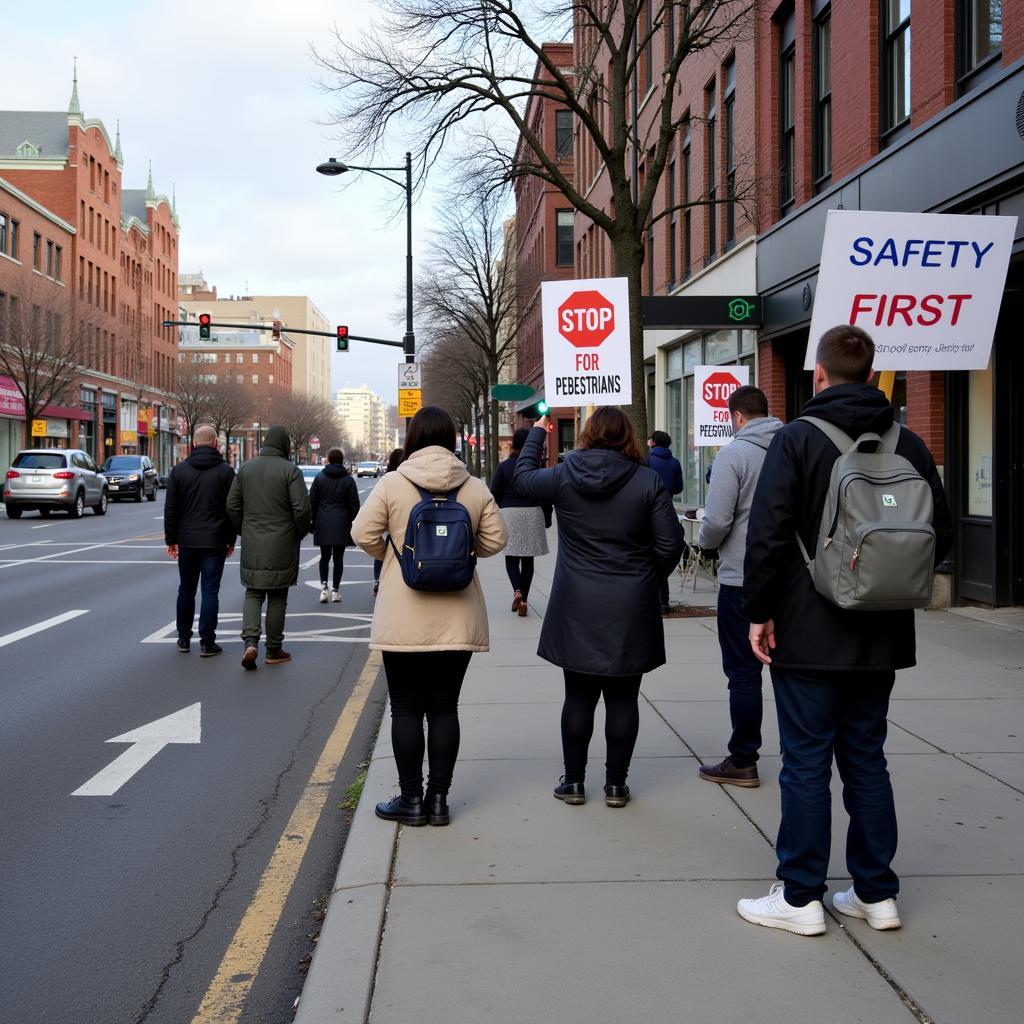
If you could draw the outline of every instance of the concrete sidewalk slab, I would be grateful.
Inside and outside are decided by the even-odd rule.
[[[973,765],[986,774],[1014,789],[1024,796],[1024,754],[998,754],[982,753],[980,754],[962,754],[962,760]]]
[[[1024,698],[1002,698],[983,700],[946,700],[942,701],[906,700],[891,704],[889,715],[890,721],[919,736],[927,736],[930,742],[942,750],[952,753],[981,753],[985,752],[1012,753],[1024,752],[1024,730],[1019,727],[1024,720]]]

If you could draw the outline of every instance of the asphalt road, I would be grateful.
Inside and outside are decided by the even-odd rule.
[[[296,875],[270,886],[284,902],[264,955],[252,957],[259,943],[241,942],[255,968],[225,978],[222,964],[245,917],[266,915],[265,871],[290,843],[289,823],[301,800],[325,791],[310,775],[337,728],[367,662],[372,570],[365,554],[348,551],[342,604],[319,605],[316,562],[300,570],[300,586],[291,591],[286,636],[294,662],[247,673],[240,668],[238,552],[228,563],[221,592],[220,658],[199,659],[197,635],[190,655],[177,652],[173,622],[178,572],[163,550],[162,491],[157,503],[112,505],[107,516],[0,519],[0,1021],[22,1024],[180,1024],[194,1020],[210,990],[251,985],[240,1012],[220,1019],[256,1024],[287,1022],[302,984],[301,963],[319,926],[313,902],[330,893],[349,817],[339,806],[371,747],[385,694],[379,680],[364,705]],[[199,717],[201,741],[170,743],[157,751],[110,796],[72,794],[134,746],[106,741],[188,708]],[[308,537],[301,552],[304,564],[318,555]],[[30,630],[64,614],[67,620]],[[364,495],[375,483],[359,481]]]

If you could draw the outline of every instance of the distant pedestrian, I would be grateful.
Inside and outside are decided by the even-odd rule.
[[[328,463],[314,478],[309,494],[314,543],[320,547],[319,571],[321,584],[320,603],[328,603],[328,573],[333,559],[330,600],[336,603],[342,602],[340,589],[344,568],[345,547],[352,546],[351,526],[360,506],[356,483],[345,467],[343,450],[334,446],[327,453]]]
[[[381,650],[391,704],[393,748],[399,774],[400,794],[376,806],[376,816],[410,825],[446,825],[449,821],[448,797],[460,742],[458,699],[472,653],[489,649],[489,631],[483,593],[475,571],[468,588],[446,592],[428,592],[407,586],[394,548],[404,549],[408,521],[415,506],[432,495],[451,495],[469,513],[477,557],[496,555],[507,542],[504,522],[485,484],[471,475],[455,455],[456,431],[451,415],[437,407],[425,407],[413,417],[408,429],[404,460],[396,471],[386,474],[371,491],[351,530],[356,543],[372,557],[382,559],[381,587],[372,622],[370,649]],[[425,804],[423,786],[424,718],[427,724],[428,777]]]
[[[742,598],[754,654],[771,668],[781,742],[781,822],[777,842],[779,881],[765,898],[740,900],[736,910],[747,921],[810,936],[826,931],[823,905],[831,841],[830,776],[834,756],[843,785],[843,800],[850,818],[845,861],[854,886],[833,898],[834,909],[883,930],[901,926],[895,900],[900,882],[891,867],[897,844],[897,820],[884,751],[888,707],[896,670],[916,664],[914,611],[842,608],[817,588],[830,592],[831,578],[813,579],[800,546],[822,558],[840,523],[823,522],[823,507],[840,493],[854,517],[858,510],[880,521],[891,507],[901,506],[890,524],[891,539],[875,536],[874,545],[895,545],[884,564],[874,562],[866,528],[851,550],[839,539],[838,563],[841,575],[854,574],[866,586],[897,592],[931,571],[928,563],[911,576],[892,563],[933,554],[936,565],[951,547],[952,530],[946,498],[932,457],[921,438],[894,423],[893,408],[886,396],[871,384],[875,346],[864,330],[843,324],[824,333],[817,347],[813,397],[804,405],[803,416],[777,431],[765,458],[749,517]],[[911,488],[919,505],[923,496],[931,513],[935,548],[923,544],[929,525],[905,533],[911,503],[904,498]],[[861,469],[842,482],[832,480],[833,466],[854,449]],[[871,465],[901,464],[875,494]]]
[[[513,435],[510,455],[498,465],[491,482],[490,489],[501,511],[508,533],[508,543],[505,549],[506,571],[513,590],[512,611],[523,617],[527,616],[529,594],[534,574],[534,558],[548,554],[546,530],[551,524],[552,509],[550,504],[541,504],[522,495],[515,486],[514,473],[518,458],[530,432],[528,428],[519,428]]]
[[[671,436],[663,431],[655,430],[648,440],[648,451],[647,465],[656,471],[669,494],[674,496],[683,494],[684,484],[681,463],[671,452]],[[671,611],[668,580],[674,567],[659,582],[659,593],[663,615]]]
[[[248,670],[256,670],[264,600],[267,604],[265,664],[274,665],[290,661],[292,655],[283,648],[288,589],[298,583],[300,542],[309,531],[311,518],[309,499],[301,471],[291,460],[288,430],[276,425],[268,430],[259,455],[241,466],[228,497],[228,513],[236,529],[241,530],[242,544],[240,579],[246,590],[243,606],[242,639],[244,644],[243,667]]]
[[[390,454],[386,463],[385,474],[395,471],[404,459],[404,449],[400,448],[395,448]],[[379,559],[374,559],[373,566],[373,596],[376,597],[378,593],[380,576],[383,565],[383,561]]]
[[[179,580],[176,614],[178,651],[189,653],[194,621],[197,587],[201,584],[202,597],[199,621],[200,657],[210,657],[222,653],[222,647],[216,643],[220,587],[225,560],[233,553],[236,533],[227,513],[227,498],[235,476],[218,449],[217,432],[211,425],[199,425],[193,434],[193,450],[185,460],[173,467],[168,477],[164,513],[165,540],[168,556],[178,562]]]
[[[699,536],[701,549],[719,549],[717,616],[717,631],[728,688],[732,733],[728,744],[729,756],[717,764],[700,766],[699,773],[707,781],[753,788],[759,785],[757,765],[761,743],[762,702],[762,665],[749,646],[749,625],[742,611],[743,564],[750,507],[763,462],[772,437],[782,426],[780,419],[770,415],[766,395],[757,387],[745,386],[734,391],[727,402],[734,433],[732,441],[720,450],[715,459]]]
[[[559,544],[553,581],[540,638],[539,655],[564,670],[565,694],[561,723],[565,772],[553,796],[576,806],[585,802],[585,773],[597,702],[604,695],[607,748],[605,798],[607,806],[624,807],[631,796],[626,781],[639,726],[638,698],[642,675],[665,663],[664,629],[658,610],[658,583],[678,562],[685,540],[669,494],[654,471],[646,467],[630,421],[618,407],[601,407],[587,420],[576,449],[554,468],[539,469],[546,436],[547,417],[537,422],[519,456],[513,480],[520,495],[553,505],[557,513]]]

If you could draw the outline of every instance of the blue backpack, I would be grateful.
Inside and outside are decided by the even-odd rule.
[[[459,487],[445,494],[434,494],[414,484],[422,499],[410,511],[403,548],[400,553],[390,536],[389,541],[400,564],[404,581],[411,589],[428,592],[451,592],[463,590],[472,582],[476,565],[475,538],[469,511],[456,500]]]

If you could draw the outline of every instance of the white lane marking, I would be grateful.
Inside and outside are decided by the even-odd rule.
[[[345,586],[368,585],[373,581],[369,580],[344,580],[343,578],[340,585]],[[321,582],[314,580],[304,581],[306,585],[317,590],[321,589]]]
[[[81,553],[103,547],[112,546],[109,542],[90,545],[67,551],[58,551],[51,554],[37,557],[5,562],[4,564],[0,564],[0,569],[21,565],[35,563],[71,554]]]
[[[71,796],[112,796],[131,778],[166,746],[171,743],[199,744],[201,740],[201,703],[197,702],[176,712],[106,741],[110,743],[128,743],[133,744],[111,763],[73,792]]]
[[[299,642],[369,643],[369,636],[344,636],[339,634],[368,631],[374,615],[365,613],[305,612],[289,611],[287,617],[286,630],[287,642]],[[175,622],[171,622],[141,640],[142,644],[171,644],[177,642],[177,628]],[[302,618],[327,619],[336,624],[326,629],[294,629],[287,624]],[[239,612],[219,614],[220,633],[227,624],[240,625],[243,615]],[[193,629],[198,629],[196,618]]]
[[[9,634],[0,637],[0,647],[6,646],[17,641],[88,613],[87,609],[72,610]]]
[[[31,530],[36,530],[45,528],[49,528],[55,525],[54,523],[46,523],[44,524],[38,525],[30,527]]]
[[[300,569],[306,569],[319,562],[321,556],[317,555],[305,562],[300,564]]]
[[[162,560],[154,559],[95,560],[63,559],[57,557],[51,560],[47,561],[46,565],[123,565],[136,564],[159,565],[175,565],[173,561],[166,558]],[[7,564],[19,564],[0,559],[0,567]]]

